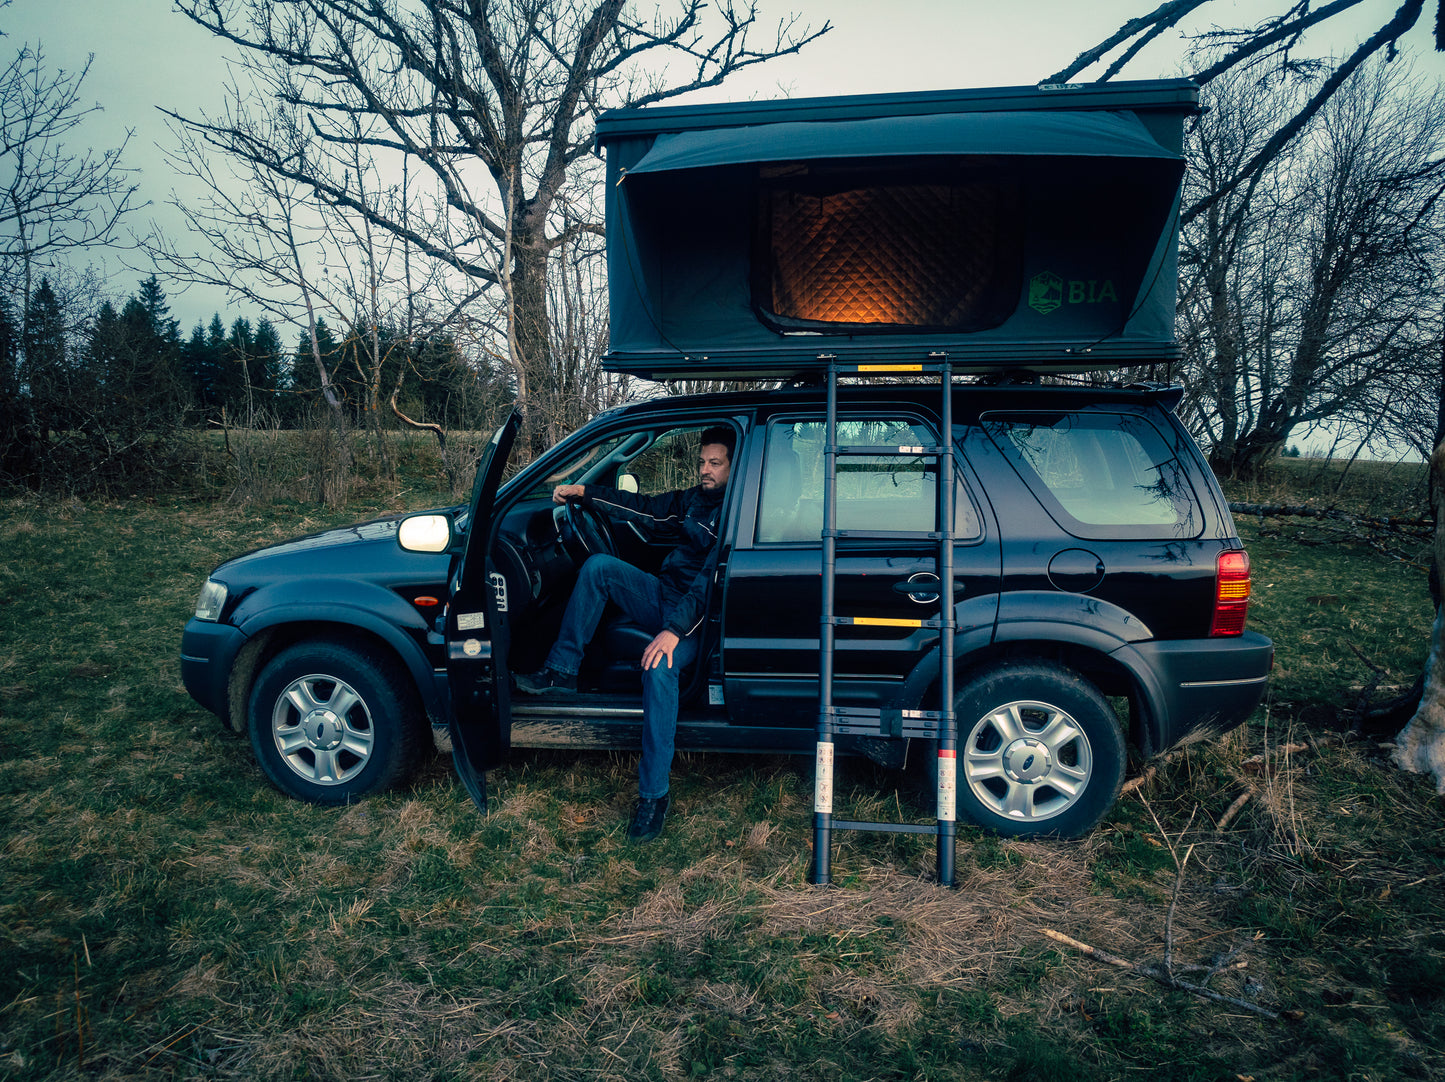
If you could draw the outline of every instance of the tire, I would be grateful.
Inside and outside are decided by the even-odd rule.
[[[957,795],[959,816],[996,834],[1019,837],[1048,836],[1071,838],[1085,834],[1099,822],[1116,801],[1125,771],[1127,748],[1111,706],[1091,683],[1072,670],[1042,662],[1008,664],[975,677],[955,697],[959,733]]]
[[[281,652],[264,667],[252,690],[247,711],[252,748],[264,773],[278,789],[301,800],[324,805],[346,804],[362,796],[391,788],[408,778],[418,759],[425,728],[417,698],[398,663],[336,642],[302,642]]]

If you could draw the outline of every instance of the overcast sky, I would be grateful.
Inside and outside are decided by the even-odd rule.
[[[1129,20],[1156,7],[1155,0],[797,0],[759,0],[765,18],[776,18],[796,9],[814,28],[829,20],[835,28],[798,56],[763,65],[708,95],[715,100],[1032,84],[1056,71]],[[126,128],[135,132],[125,160],[142,170],[142,194],[154,204],[148,210],[171,229],[175,221],[163,205],[172,185],[156,145],[170,139],[158,106],[188,113],[217,104],[227,55],[219,43],[171,10],[170,0],[14,0],[0,12],[7,51],[22,43],[41,44],[50,66],[76,69],[95,54],[82,98],[102,104],[105,111],[85,132],[96,150],[115,146]],[[1328,37],[1309,43],[1317,53],[1343,53],[1389,18],[1399,0],[1369,0],[1349,24],[1333,20]],[[1149,78],[1176,74],[1182,51],[1179,34],[1164,36],[1134,60],[1124,77]],[[172,297],[172,313],[186,330],[220,308],[226,321],[251,311],[225,308],[224,295],[192,293]],[[1202,10],[1213,24],[1246,25],[1282,5],[1253,0],[1214,0]],[[1429,16],[1422,18],[1407,41],[1419,71],[1445,75],[1445,59],[1431,51]],[[117,292],[132,293],[140,274],[121,271]]]

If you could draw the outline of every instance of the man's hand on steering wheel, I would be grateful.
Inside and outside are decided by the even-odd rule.
[[[552,513],[557,535],[567,555],[577,567],[593,554],[617,555],[617,548],[605,517],[583,499],[584,486],[579,484],[556,485],[552,496],[555,506]]]
[[[570,499],[581,499],[584,494],[584,484],[561,484],[554,488],[552,499],[555,504],[564,504]]]

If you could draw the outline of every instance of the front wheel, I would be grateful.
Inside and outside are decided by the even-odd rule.
[[[249,703],[249,725],[252,748],[265,774],[284,793],[315,804],[342,804],[403,782],[416,762],[424,732],[420,708],[399,664],[332,642],[303,642],[281,652],[264,667],[252,690]]]
[[[1124,740],[1112,709],[1095,687],[1075,671],[1045,663],[1013,663],[986,672],[968,683],[955,697],[958,726],[958,808],[961,815],[981,827],[1002,835],[1077,837],[1091,830],[1113,805],[1118,795],[1127,762]]]

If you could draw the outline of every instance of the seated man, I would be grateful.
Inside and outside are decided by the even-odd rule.
[[[682,539],[654,575],[610,555],[594,554],[584,562],[544,668],[537,673],[517,676],[517,688],[530,696],[574,691],[584,647],[594,634],[608,600],[618,605],[626,617],[655,635],[642,654],[643,728],[638,801],[628,828],[628,840],[645,843],[660,835],[669,805],[669,779],[676,730],[681,670],[697,656],[706,616],[707,593],[716,567],[723,503],[736,436],[729,426],[712,426],[702,432],[698,486],[650,496],[589,485],[558,485],[553,492],[554,503],[578,498],[605,511],[679,533]]]

